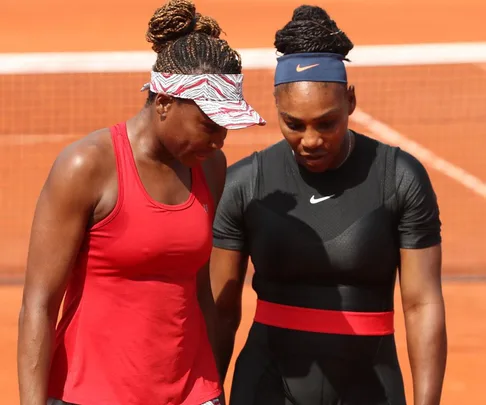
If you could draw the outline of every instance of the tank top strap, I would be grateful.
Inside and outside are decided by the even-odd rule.
[[[125,121],[110,127],[110,130],[116,159],[116,163],[118,178],[118,191],[120,196],[126,195],[130,186],[136,184],[135,180],[136,174],[132,165],[133,157],[131,147],[128,138],[127,130]]]
[[[114,147],[118,175],[119,191],[120,196],[126,195],[133,199],[143,195],[138,188],[140,182],[127,132],[126,123],[122,122],[112,126],[110,130]],[[203,167],[199,164],[191,169],[191,176],[192,182],[191,189],[191,193],[207,212],[214,216],[214,204],[211,191],[207,182]]]

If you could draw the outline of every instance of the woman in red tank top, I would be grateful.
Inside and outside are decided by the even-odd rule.
[[[157,55],[149,83],[143,87],[149,94],[144,108],[128,121],[94,132],[65,148],[56,159],[39,197],[32,227],[24,293],[19,323],[18,362],[21,405],[71,404],[88,405],[194,405],[218,403],[222,388],[212,349],[214,334],[212,319],[213,302],[207,267],[211,250],[213,213],[224,187],[226,162],[222,149],[227,130],[265,124],[263,120],[243,99],[240,56],[219,35],[221,30],[215,20],[199,15],[190,0],[172,0],[154,12],[148,26],[147,37]],[[56,325],[63,297],[64,301],[60,322]]]

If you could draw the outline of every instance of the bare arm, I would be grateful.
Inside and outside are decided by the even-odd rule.
[[[405,319],[408,350],[413,379],[414,405],[439,405],[440,401],[447,357],[447,341],[444,303],[441,285],[441,246],[437,245],[426,249],[401,249],[401,266],[400,279],[402,300]]]
[[[256,176],[256,164],[255,155],[251,155],[239,161],[228,168],[227,179],[215,219],[213,229],[213,249],[210,261],[210,274],[212,291],[216,305],[218,330],[217,337],[216,357],[223,382],[233,353],[235,335],[241,321],[241,303],[243,287],[249,258],[245,232],[244,217],[246,209],[252,199],[254,180]]]
[[[218,318],[218,335],[217,358],[219,362],[219,368],[224,382],[233,352],[236,333],[241,322],[242,308],[242,294],[248,263],[248,255],[238,251],[213,248],[211,259],[211,284],[215,301]]]
[[[70,146],[59,155],[39,196],[32,226],[22,304],[19,318],[18,341],[18,374],[21,405],[45,405],[47,400],[47,388],[54,332],[59,309],[70,273],[81,244],[96,201],[96,186],[91,178],[95,175],[93,153],[78,146]]]
[[[209,261],[199,272],[197,282],[198,300],[205,319],[208,335],[213,351],[215,358],[217,354],[216,350],[217,344],[216,338],[218,333],[217,328],[217,320],[215,303],[211,289],[211,285],[209,271]],[[216,150],[212,158],[205,161],[203,167],[207,183],[213,199],[215,210],[219,203],[224,187],[226,176],[227,163],[226,158],[222,151]],[[219,366],[219,362],[216,358],[216,362]],[[221,376],[221,370],[218,369]]]
[[[407,337],[407,343],[412,374],[415,405],[439,405],[447,357],[447,343],[444,304],[441,281],[441,222],[437,198],[425,167],[413,156],[403,151],[398,151],[396,163],[397,199],[400,216],[398,226],[401,259],[400,268],[400,282]]]

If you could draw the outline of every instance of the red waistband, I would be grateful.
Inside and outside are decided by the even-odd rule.
[[[257,306],[254,320],[259,323],[271,326],[302,331],[332,334],[353,335],[369,335],[374,336],[389,335],[394,333],[394,312],[356,312],[344,311],[324,310],[290,306],[272,303],[267,301],[257,300]]]

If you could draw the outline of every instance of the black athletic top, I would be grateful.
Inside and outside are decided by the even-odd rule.
[[[348,159],[340,168],[322,173],[311,173],[298,165],[287,142],[283,141],[243,159],[229,168],[224,192],[218,207],[213,230],[215,247],[249,253],[254,266],[253,286],[259,299],[272,303],[308,308],[360,312],[392,312],[396,271],[400,261],[400,248],[413,249],[425,248],[441,243],[439,212],[435,195],[426,171],[420,162],[408,153],[357,133],[355,147]],[[405,405],[405,394],[393,334],[382,336],[359,336],[307,332],[270,326],[255,321],[236,363],[231,395],[231,405]]]
[[[355,132],[355,147],[348,159],[339,169],[318,173],[311,173],[298,165],[287,142],[282,141],[262,151],[254,153],[229,167],[225,189],[219,204],[214,224],[214,247],[244,251],[250,255],[255,269],[253,284],[259,298],[277,303],[323,309],[357,311],[385,311],[393,309],[393,291],[396,269],[399,264],[399,248],[414,249],[429,247],[441,243],[439,212],[436,197],[426,171],[421,163],[410,154]],[[321,285],[341,288],[341,300],[323,293]],[[381,290],[380,299],[366,299],[374,294],[374,289]],[[344,295],[363,295],[358,299],[342,300]]]

